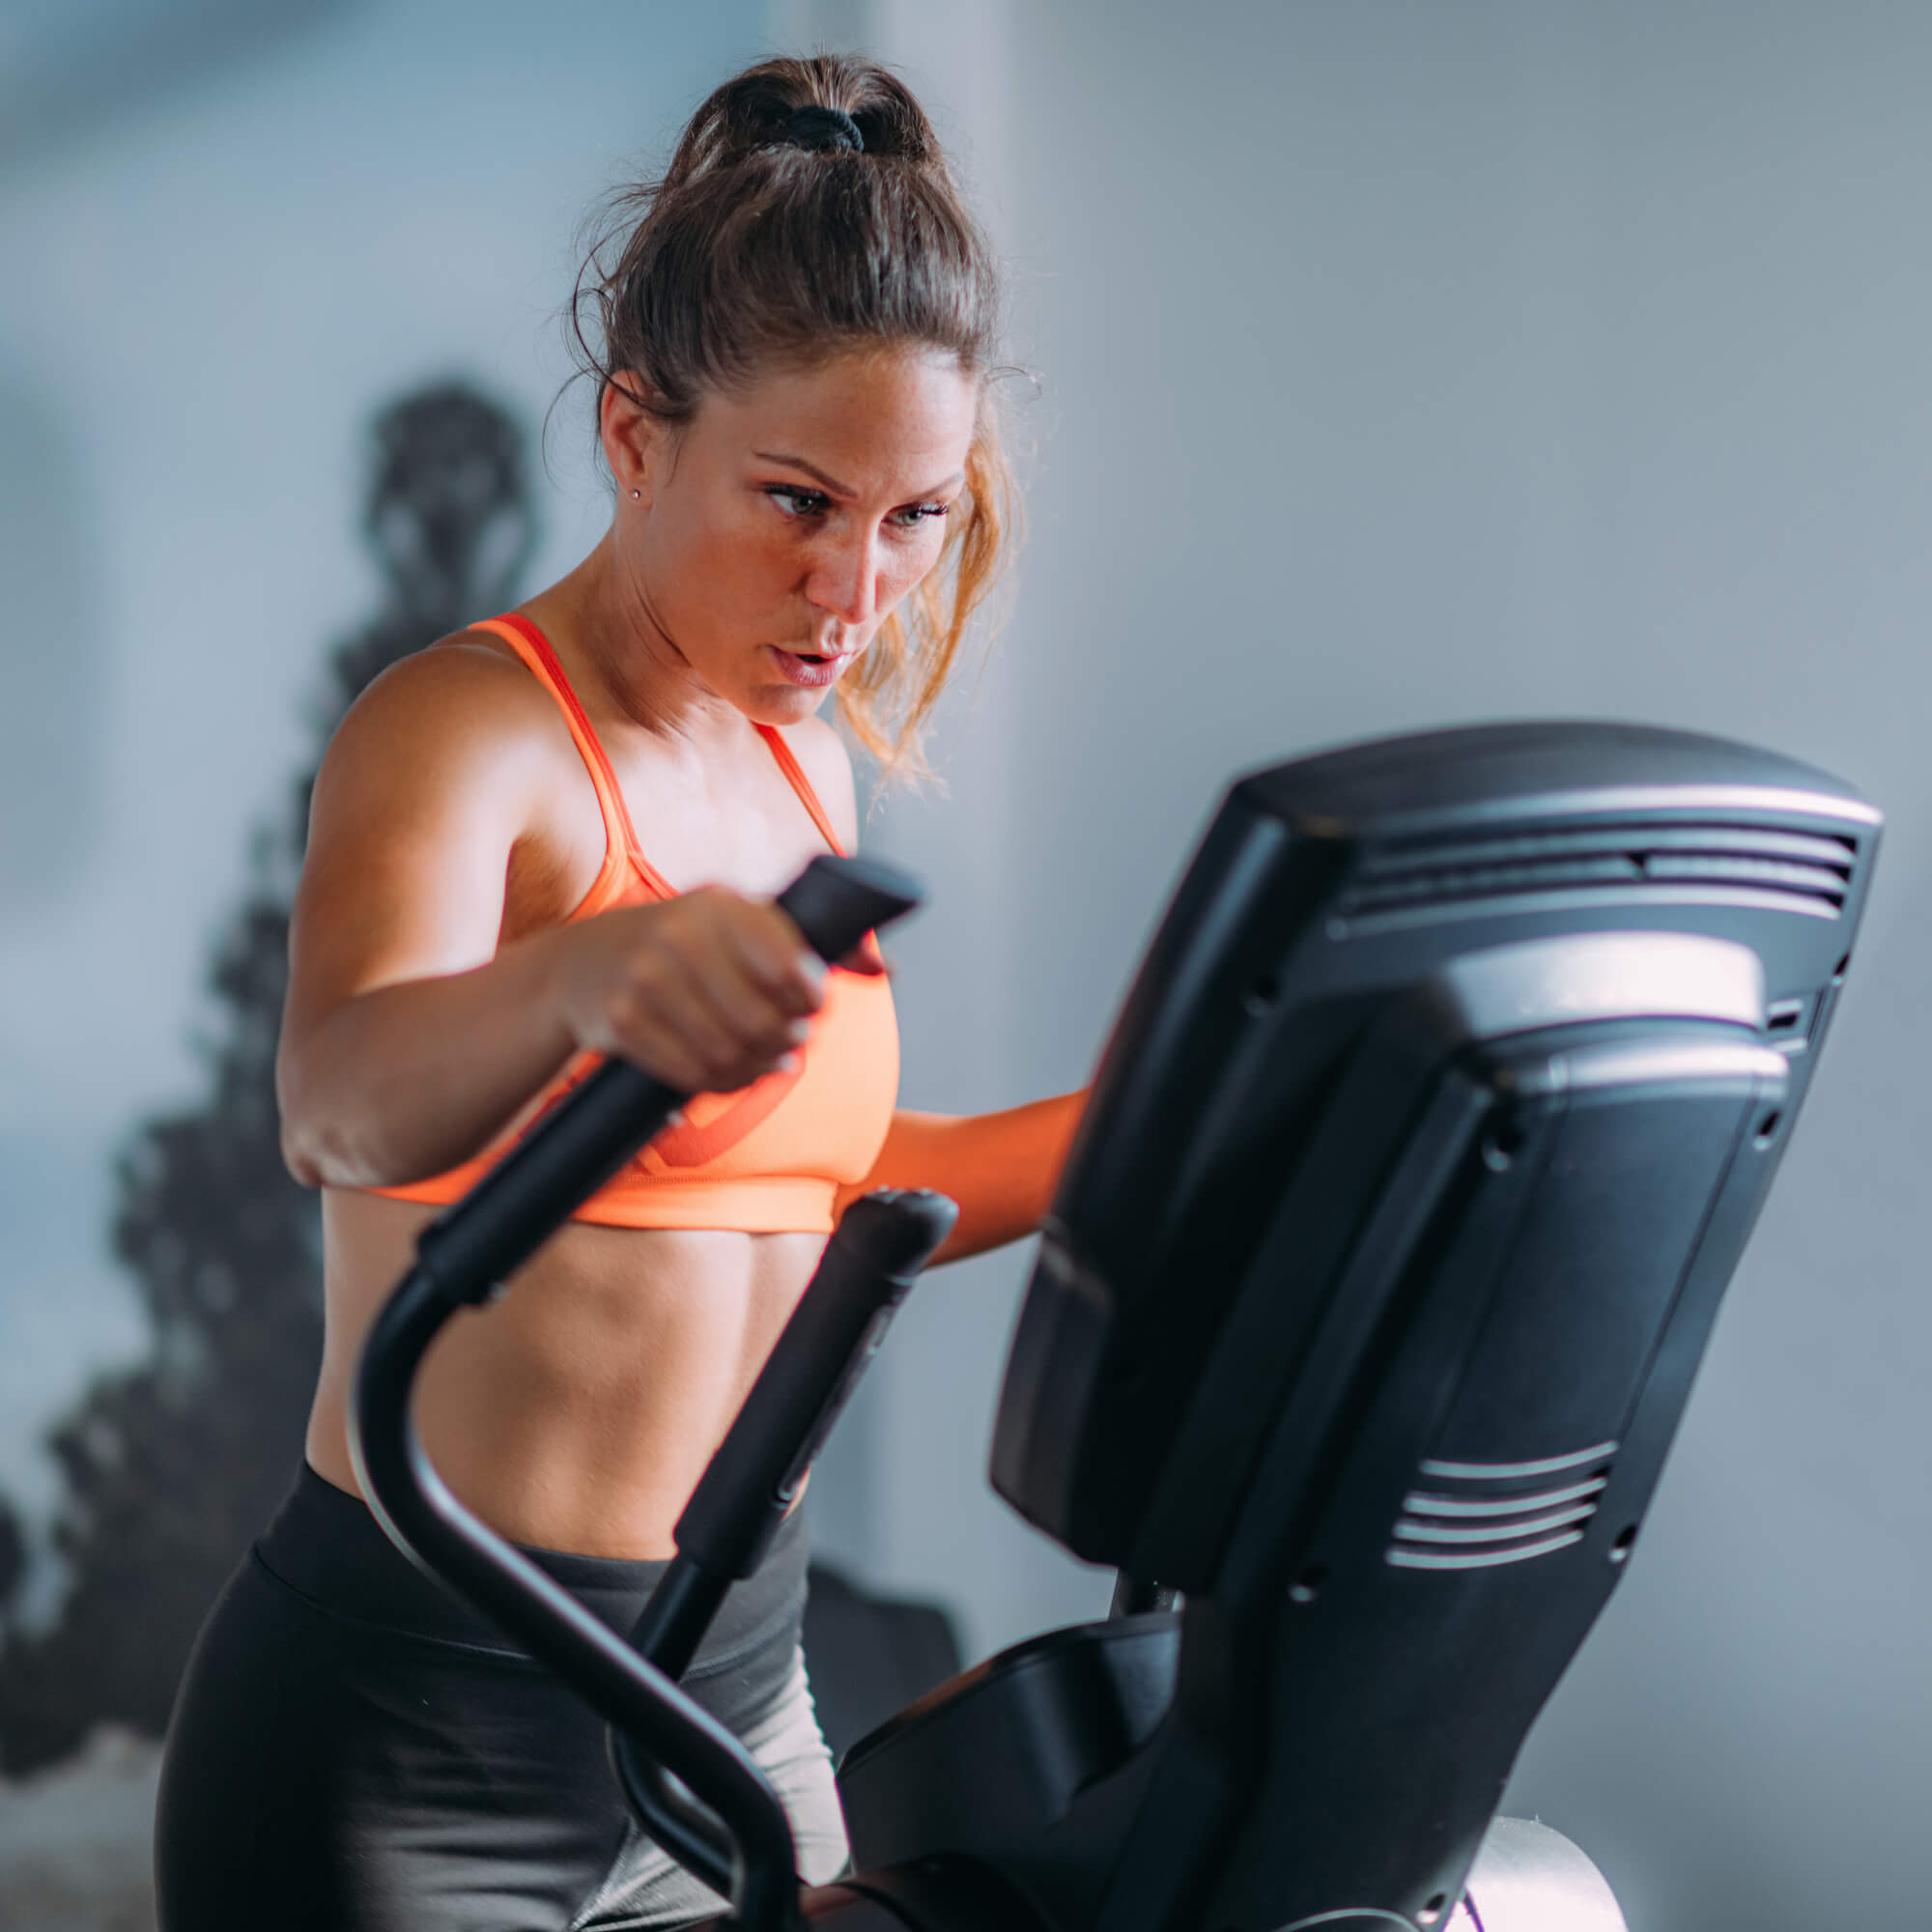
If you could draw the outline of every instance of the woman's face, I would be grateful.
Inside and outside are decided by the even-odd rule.
[[[960,495],[979,405],[979,385],[943,353],[910,349],[853,353],[806,368],[776,367],[748,384],[706,392],[689,422],[668,431],[624,402],[607,403],[604,436],[617,480],[616,558],[627,593],[639,598],[648,626],[699,681],[756,722],[778,725],[810,714],[901,600],[937,560]]]

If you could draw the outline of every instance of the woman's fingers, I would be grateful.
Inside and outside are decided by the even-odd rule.
[[[751,901],[718,888],[706,888],[659,907],[643,908],[611,936],[622,940],[611,960],[593,1038],[580,1034],[582,1044],[623,1056],[683,1091],[731,1091],[781,1065],[810,1035],[811,1016],[822,1003],[824,968],[789,921],[771,904]]]
[[[740,1084],[774,1065],[809,1038],[811,1015],[822,1002],[823,966],[805,947],[795,928],[774,908],[725,896],[715,909],[719,943],[696,955],[691,985],[696,1001],[741,1050],[748,1075],[733,1067],[720,1068]]]
[[[789,1015],[803,1016],[816,1011],[823,999],[824,964],[807,944],[796,926],[776,905],[725,896],[719,917],[727,930],[737,960],[748,977]]]

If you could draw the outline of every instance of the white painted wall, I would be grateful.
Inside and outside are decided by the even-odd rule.
[[[1017,270],[1019,351],[1041,370],[1032,538],[986,706],[955,726],[950,815],[1004,833],[1000,852],[958,854],[939,811],[899,828],[938,889],[905,1000],[945,1013],[952,1041],[920,1039],[914,1073],[1004,1100],[1083,1078],[1128,967],[1228,773],[1325,743],[1454,721],[1538,715],[1630,717],[1724,732],[1812,759],[1864,786],[1892,821],[1858,968],[1804,1122],[1731,1297],[1630,1577],[1530,1740],[1509,1804],[1565,1828],[1599,1858],[1645,1932],[1924,1922],[1918,1840],[1932,1708],[1923,1381],[1931,1351],[1928,1069],[1917,1001],[1932,926],[1932,673],[1923,641],[1932,596],[1932,259],[1918,242],[1932,159],[1932,14],[1910,5],[1550,0],[1164,6],[1068,0],[993,10],[1012,82],[974,135],[998,155],[997,228]],[[880,1459],[894,1471],[875,1533],[892,1573],[944,1577],[988,1643],[1096,1599],[1095,1585],[960,1488],[959,1459],[984,1459],[983,1371],[1000,1356],[1019,1265],[992,1262],[970,1285],[934,1278],[887,1365]],[[942,98],[962,65],[959,41],[896,11],[872,16],[879,43]]]

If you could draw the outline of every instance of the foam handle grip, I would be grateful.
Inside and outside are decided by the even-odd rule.
[[[861,1198],[846,1210],[808,1288],[675,1527],[678,1551],[712,1577],[748,1577],[757,1569],[816,1455],[919,1272],[951,1232],[958,1212],[951,1198],[925,1190],[881,1190]]]
[[[659,1130],[689,1096],[625,1061],[606,1062],[518,1144],[470,1192],[424,1229],[416,1243],[421,1264],[446,1295],[468,1302],[482,1301]],[[872,930],[917,908],[922,891],[907,875],[879,862],[824,856],[814,859],[776,899],[813,951],[829,962],[844,957]]]

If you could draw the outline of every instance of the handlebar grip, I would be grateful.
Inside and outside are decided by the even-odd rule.
[[[951,1232],[959,1211],[951,1198],[926,1190],[879,1190],[851,1205],[830,1241],[816,1272],[674,1528],[678,1551],[714,1578],[749,1577],[762,1561],[810,1465],[917,1275]]]
[[[520,1142],[475,1188],[423,1230],[416,1244],[420,1261],[447,1296],[480,1303],[661,1128],[689,1096],[623,1060],[605,1063]],[[774,902],[792,920],[810,948],[830,963],[849,953],[868,932],[916,909],[923,897],[918,884],[905,873],[876,861],[825,856],[813,859]]]
[[[878,861],[819,856],[777,898],[775,904],[792,920],[813,951],[830,963],[842,958],[861,943],[867,933],[918,908],[923,894],[910,875]]]

